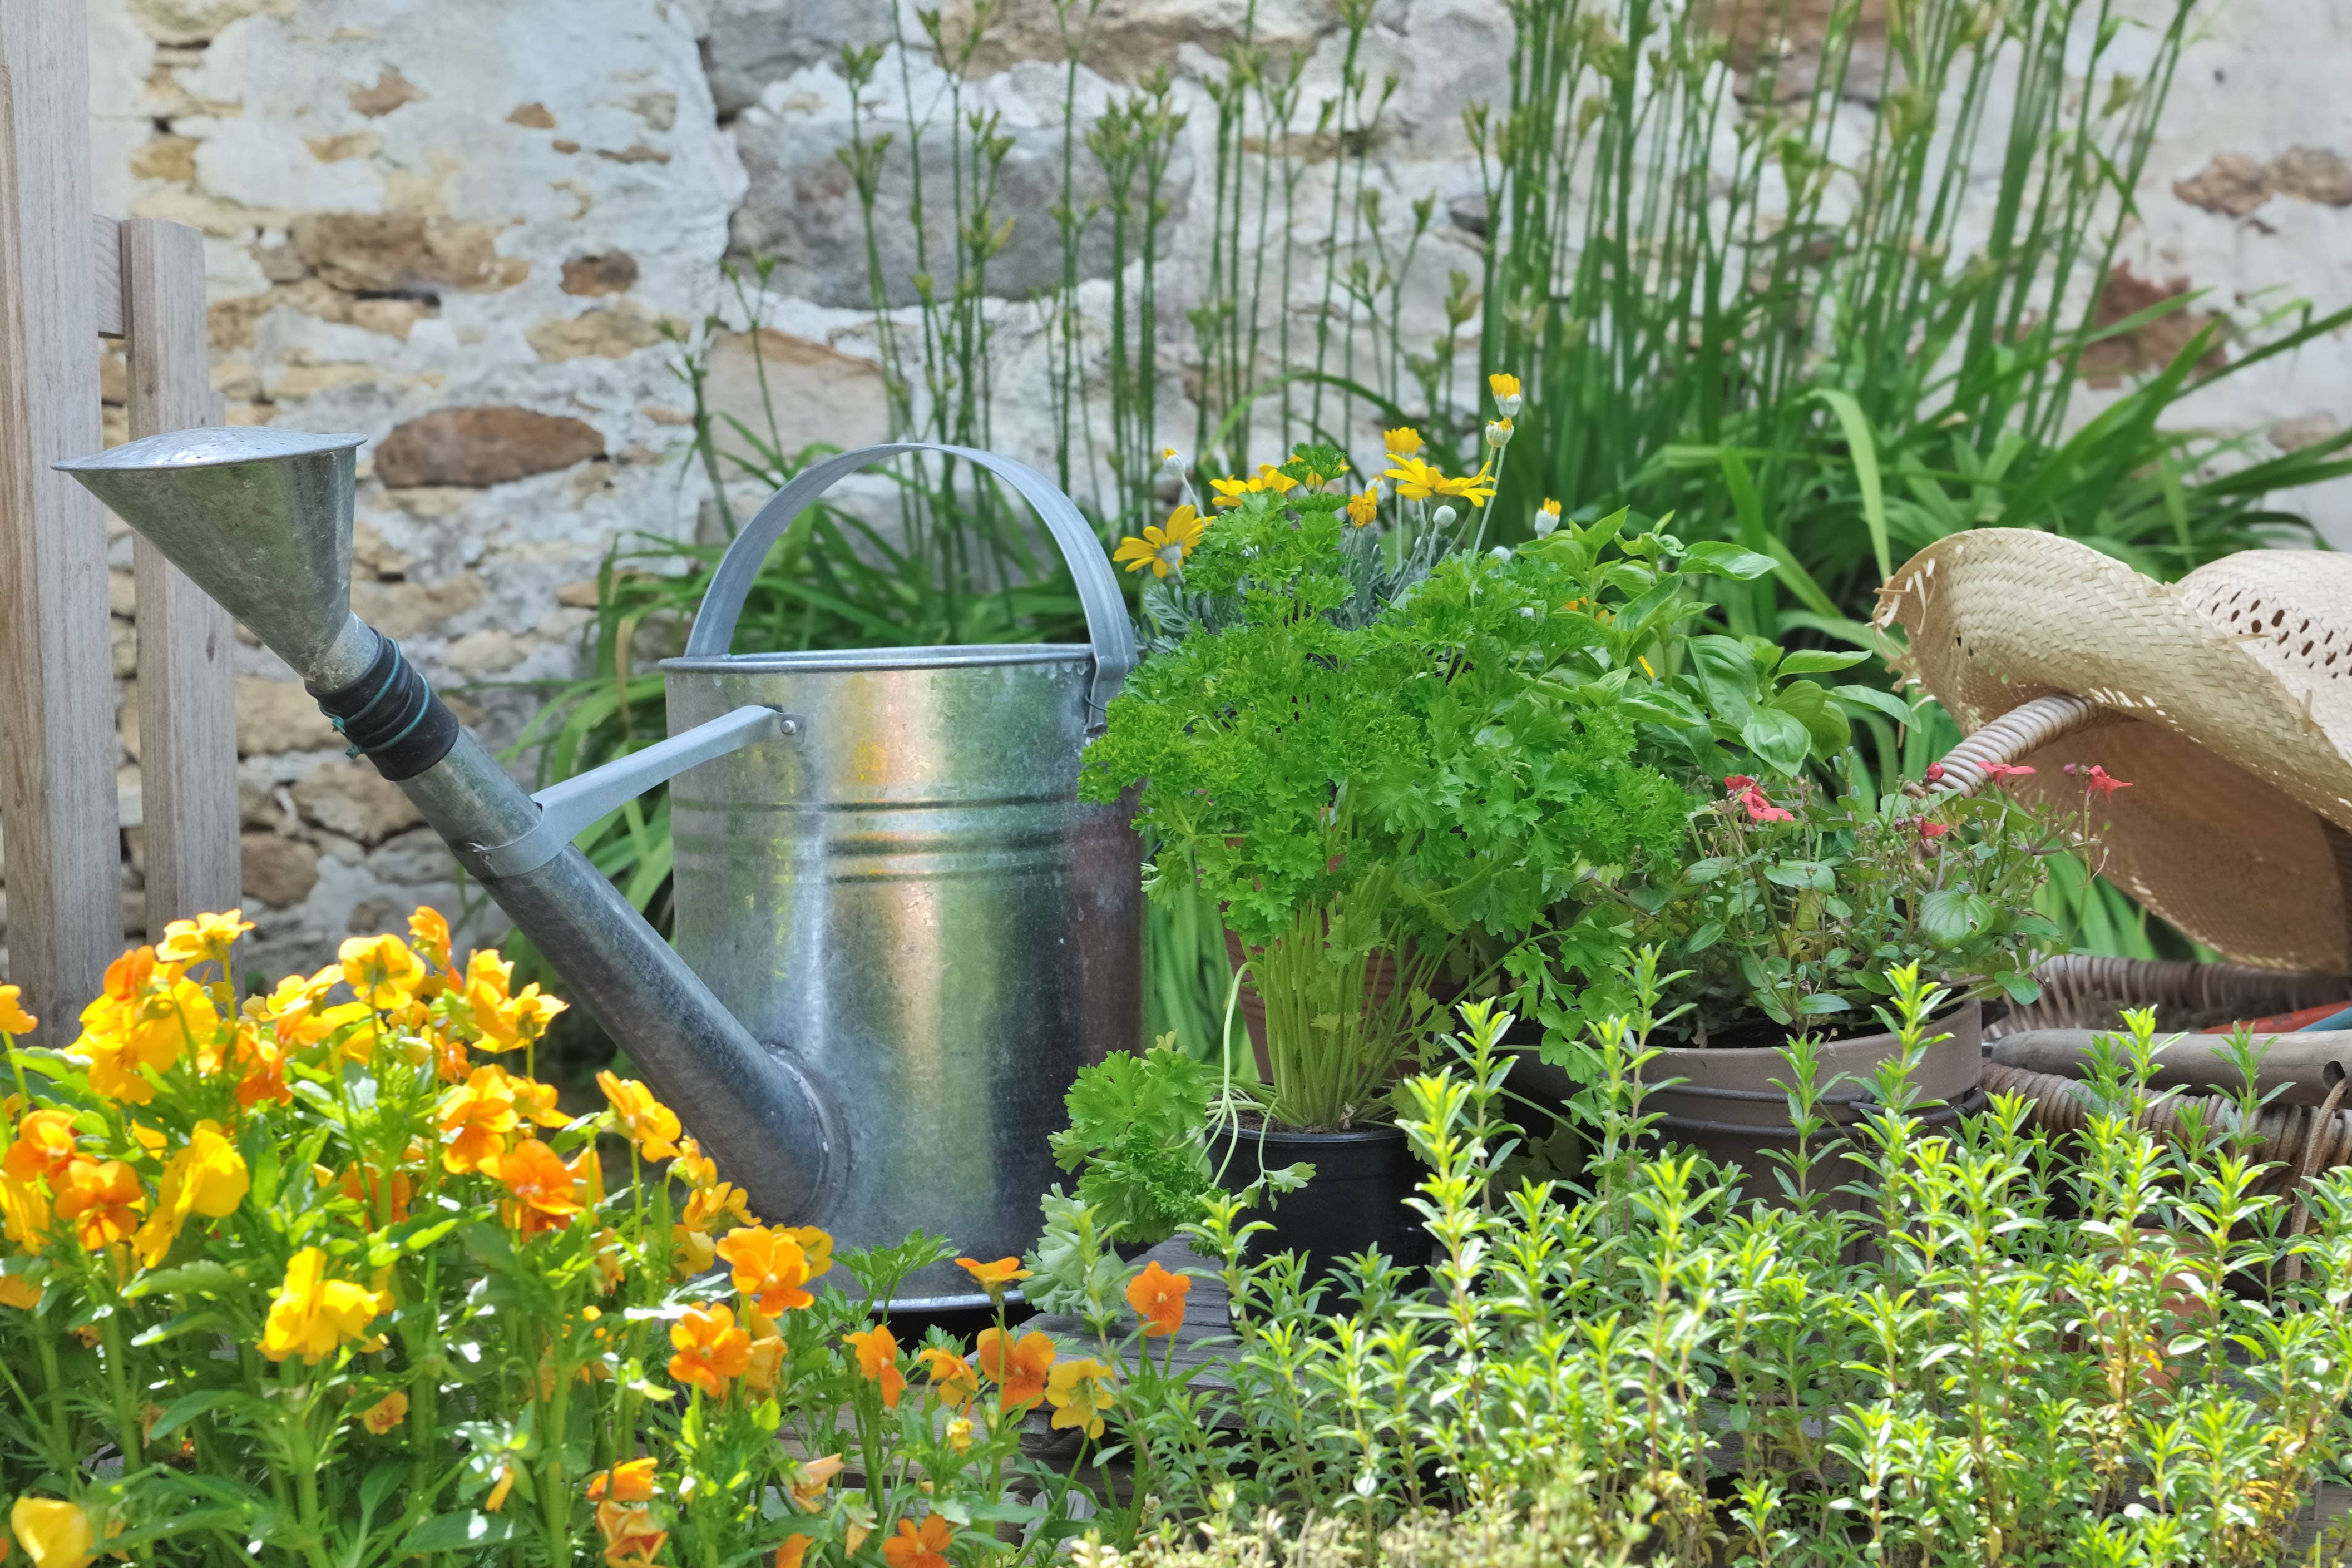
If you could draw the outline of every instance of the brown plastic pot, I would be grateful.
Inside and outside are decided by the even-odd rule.
[[[1659,1141],[1694,1146],[1718,1162],[1740,1166],[1747,1195],[1779,1205],[1786,1200],[1776,1174],[1784,1167],[1769,1153],[1795,1154],[1799,1146],[1784,1087],[1792,1078],[1784,1047],[1663,1049],[1643,1068],[1645,1111],[1660,1114],[1652,1134]],[[1932,1019],[1928,1032],[1948,1037],[1928,1046],[1912,1081],[1922,1101],[1942,1103],[1918,1114],[1930,1130],[1948,1127],[1983,1105],[1980,1009],[1972,1000]],[[1830,1041],[1820,1048],[1820,1080],[1825,1088],[1819,1112],[1830,1124],[1817,1135],[1817,1156],[1839,1135],[1838,1129],[1858,1124],[1872,1103],[1867,1085],[1881,1063],[1898,1053],[1898,1038],[1887,1031]],[[1815,1179],[1825,1190],[1845,1186],[1856,1174],[1847,1163],[1834,1158],[1816,1168]],[[1832,1200],[1843,1206],[1859,1200],[1838,1193]]]

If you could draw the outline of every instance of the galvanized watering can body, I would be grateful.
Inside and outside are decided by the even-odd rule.
[[[912,444],[869,448],[813,464],[778,493],[735,540],[713,579],[682,657],[666,664],[672,738],[540,792],[526,796],[388,641],[349,612],[355,437],[227,428],[152,437],[64,466],[291,664],[345,735],[417,808],[772,1223],[824,1225],[845,1246],[894,1244],[921,1228],[984,1260],[1024,1251],[1039,1232],[1038,1197],[1056,1176],[1045,1142],[1079,1066],[1141,1041],[1139,847],[1122,810],[1077,803],[1080,753],[1136,656],[1123,600],[1099,543],[1070,501],[1032,469],[989,453]],[[761,561],[795,517],[836,480],[885,456],[937,451],[992,473],[1031,504],[1068,559],[1088,622],[1089,644],[730,655],[733,628]],[[635,794],[673,778],[677,949],[666,945],[571,841]],[[906,1281],[892,1304],[934,1310],[985,1301],[951,1263]]]
[[[848,1166],[823,1225],[853,1242],[897,1240],[917,1227],[950,1236],[965,1254],[990,1260],[1025,1250],[1038,1233],[1038,1197],[1057,1176],[1045,1139],[1063,1123],[1062,1097],[1079,1067],[1140,1037],[1139,848],[1123,812],[1074,799],[1093,661],[1085,647],[686,658],[665,664],[671,726],[684,728],[753,703],[799,716],[803,745],[757,747],[696,767],[671,784],[677,949],[756,1040],[790,1048],[817,1092],[834,1104]],[[902,1305],[970,1298],[970,1279],[950,1263],[903,1288]]]
[[[832,478],[874,460],[856,452],[814,469],[807,486],[783,492],[743,530],[715,577],[686,655],[662,664],[673,735],[752,706],[794,716],[799,743],[757,745],[687,770],[671,783],[677,950],[755,1039],[788,1052],[834,1113],[846,1166],[819,1222],[849,1244],[897,1242],[916,1228],[948,1236],[964,1254],[990,1260],[1025,1251],[1039,1230],[1038,1197],[1060,1176],[1045,1141],[1064,1122],[1062,1099],[1078,1069],[1114,1049],[1135,1049],[1142,1035],[1140,845],[1125,809],[1077,802],[1077,767],[1108,692],[1134,659],[1129,621],[1097,541],[1067,501],[1025,469],[998,468],[1029,496],[1068,555],[1098,644],[969,646],[728,655],[736,603],[774,539]],[[897,1304],[929,1310],[985,1301],[951,1262],[907,1281]]]

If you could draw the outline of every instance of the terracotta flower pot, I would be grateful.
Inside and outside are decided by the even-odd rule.
[[[1783,1087],[1792,1075],[1782,1046],[1662,1050],[1643,1068],[1645,1110],[1662,1113],[1653,1134],[1661,1141],[1695,1146],[1719,1162],[1738,1164],[1745,1175],[1747,1194],[1778,1205],[1786,1202],[1775,1175],[1782,1164],[1768,1157],[1772,1151],[1793,1155],[1800,1146]],[[1981,1105],[1982,1057],[1979,1007],[1971,1000],[1933,1019],[1928,1032],[1948,1037],[1927,1047],[1912,1081],[1923,1101],[1943,1103],[1921,1116],[1931,1129],[1949,1126]],[[1829,1041],[1819,1049],[1820,1080],[1826,1090],[1819,1112],[1831,1124],[1817,1134],[1816,1155],[1864,1113],[1865,1086],[1882,1062],[1898,1053],[1898,1040],[1892,1033],[1877,1032]],[[1853,1168],[1837,1160],[1816,1169],[1816,1180],[1827,1190],[1852,1181]],[[1837,1194],[1830,1201],[1844,1207],[1857,1202],[1851,1195]]]
[[[1245,1026],[1261,1081],[1271,1082],[1272,1069],[1266,1043],[1265,1006],[1251,977],[1243,977],[1235,1008]],[[1397,965],[1392,956],[1384,952],[1372,953],[1366,961],[1364,1008],[1368,1013],[1387,1002],[1397,985]],[[1240,938],[1228,929],[1223,935],[1230,963],[1236,970],[1257,950],[1245,948]],[[1443,1004],[1459,994],[1459,988],[1449,984],[1444,976],[1432,977],[1427,988],[1433,998]]]

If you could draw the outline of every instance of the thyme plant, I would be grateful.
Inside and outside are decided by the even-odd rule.
[[[1790,1171],[1741,1172],[1648,1140],[1641,1080],[1665,977],[1651,955],[1638,972],[1636,1012],[1596,1027],[1595,1158],[1580,1185],[1511,1179],[1517,1132],[1502,1114],[1502,1012],[1466,1007],[1454,1065],[1411,1079],[1403,1124],[1430,1166],[1418,1204],[1437,1247],[1426,1283],[1367,1255],[1328,1291],[1309,1288],[1294,1260],[1243,1260],[1249,1215],[1218,1196],[1192,1231],[1234,1303],[1229,1387],[1127,1414],[1132,1440],[1199,1468],[1211,1527],[1149,1504],[1104,1532],[1127,1563],[1326,1562],[1314,1550],[1370,1552],[1430,1527],[1431,1509],[1463,1510],[1471,1538],[1499,1512],[1557,1528],[1564,1486],[1578,1492],[1569,1560],[1753,1564],[2274,1563],[2314,1483],[2342,1477],[2352,1450],[2352,1175],[2338,1169],[2310,1188],[2315,1225],[2299,1236],[2226,1125],[2168,1145],[2126,1109],[2154,1070],[2152,1016],[2129,1013],[2098,1081],[2105,1104],[2072,1141],[2033,1130],[2014,1098],[1931,1136],[1912,1077],[1943,996],[1909,969],[1893,974],[1887,1021],[1904,1043],[1868,1085],[1875,1106],[1837,1150],[1790,1155],[1809,1197],[1783,1207],[1751,1201]],[[1793,1070],[1786,1086],[1801,1125],[1830,1086]],[[1523,1562],[1502,1550],[1452,1561]]]

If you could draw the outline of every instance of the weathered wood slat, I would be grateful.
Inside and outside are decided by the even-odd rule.
[[[51,464],[96,450],[102,443],[93,287],[88,32],[82,0],[0,0],[0,822],[5,822],[10,979],[21,986],[48,1043],[71,1040],[79,1009],[96,991],[121,938],[113,691],[104,526],[97,502]]]
[[[241,900],[231,622],[227,614],[141,538],[134,542],[139,668],[138,695],[146,876],[145,915],[150,939],[159,936],[168,920],[235,907]],[[202,235],[184,225],[142,217],[120,225],[130,433],[133,438],[220,423],[220,400],[212,387]]]
[[[92,304],[96,332],[102,337],[120,338],[125,333],[124,264],[122,255],[121,225],[112,218],[99,214],[92,219]]]

